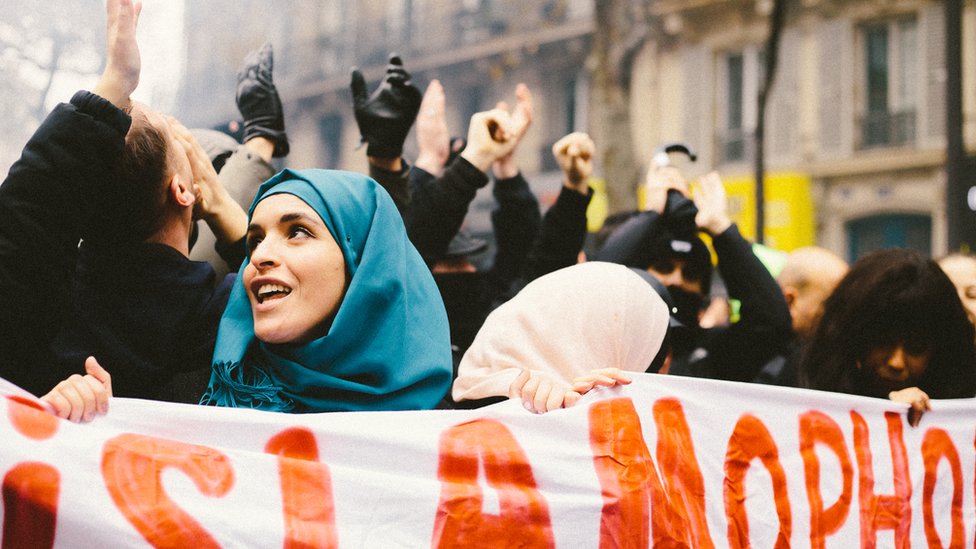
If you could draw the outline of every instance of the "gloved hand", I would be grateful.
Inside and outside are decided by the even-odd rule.
[[[403,67],[402,60],[395,54],[391,54],[385,77],[379,87],[369,96],[364,76],[357,68],[352,71],[351,87],[355,118],[360,130],[362,142],[368,144],[367,155],[382,158],[396,158],[401,155],[404,141],[418,113],[422,97],[420,90],[411,83],[410,75]]]
[[[289,151],[289,143],[285,131],[282,105],[277,91],[272,79],[273,63],[273,49],[271,44],[265,44],[263,47],[248,54],[238,73],[238,84],[236,98],[238,108],[244,120],[244,142],[255,136],[265,137],[275,143],[274,157],[286,156]]]

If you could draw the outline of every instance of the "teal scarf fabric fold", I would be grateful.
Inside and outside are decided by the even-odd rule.
[[[288,193],[300,198],[319,214],[342,251],[349,285],[327,334],[305,344],[266,345],[255,337],[251,307],[241,279],[250,257],[245,259],[219,326],[211,380],[202,404],[294,412],[432,409],[444,397],[451,383],[452,367],[448,321],[442,301],[430,271],[408,239],[403,222],[391,198],[375,181],[361,174],[328,170],[284,170],[262,185],[249,212],[249,219],[259,201],[273,194]]]

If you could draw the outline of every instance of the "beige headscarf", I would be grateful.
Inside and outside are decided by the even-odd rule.
[[[577,377],[595,369],[615,367],[625,371],[644,372],[656,356],[666,335],[669,318],[667,306],[650,285],[629,268],[612,263],[589,262],[558,270],[532,282],[513,298],[490,314],[462,359],[451,394],[456,401],[508,395],[509,386],[523,369],[529,369],[567,386]]]

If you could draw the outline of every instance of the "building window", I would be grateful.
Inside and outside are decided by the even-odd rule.
[[[931,255],[931,216],[916,214],[889,214],[862,218],[847,222],[846,229],[849,246],[849,261],[853,262],[869,252],[889,248],[908,248],[916,250],[927,256]]]
[[[865,148],[883,146],[903,145],[914,142],[916,130],[916,115],[918,96],[917,25],[915,19],[902,19],[892,21],[873,23],[864,26],[862,30],[864,50],[865,84],[865,101],[861,126],[861,145]]]
[[[755,129],[757,109],[756,100],[761,72],[760,50],[755,47],[748,47],[740,51],[730,52],[719,57],[720,82],[718,103],[719,113],[717,143],[720,160],[724,162],[738,162],[746,160],[751,150],[749,139]]]
[[[743,160],[745,156],[745,139],[743,123],[743,82],[744,60],[742,54],[728,55],[727,64],[728,106],[723,154],[723,158],[727,161]]]

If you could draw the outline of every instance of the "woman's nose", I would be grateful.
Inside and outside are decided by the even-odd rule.
[[[907,372],[906,367],[905,352],[902,345],[897,345],[888,357],[886,366],[891,371],[901,376]]]
[[[272,266],[277,264],[277,262],[274,243],[268,239],[263,239],[252,251],[250,257],[250,261],[254,266],[259,268]]]

